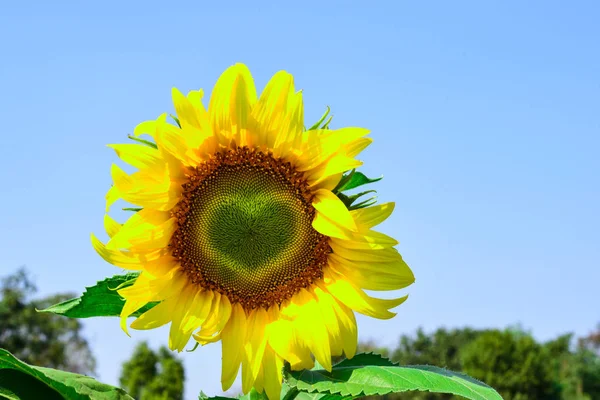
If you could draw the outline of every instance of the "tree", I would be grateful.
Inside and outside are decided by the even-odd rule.
[[[71,294],[58,294],[40,299],[29,299],[38,290],[25,269],[21,268],[14,274],[4,277],[0,284],[0,348],[4,348],[23,361],[30,364],[69,371],[82,374],[94,374],[95,368],[95,360],[86,341],[81,334],[82,325],[78,320],[66,318],[52,314],[37,313],[36,309],[42,309],[75,296]]]
[[[555,379],[551,354],[549,350],[535,341],[531,335],[522,332],[493,330],[483,333],[471,343],[465,347],[461,353],[462,369],[466,374],[483,381],[497,390],[505,400],[532,400],[543,399],[552,400],[561,398],[561,390]]]
[[[460,354],[463,348],[478,336],[482,332],[467,328],[448,330],[444,328],[440,328],[431,334],[427,334],[419,327],[415,336],[407,335],[400,336],[398,347],[391,352],[391,360],[399,363],[403,365],[415,365],[420,364],[441,366],[451,370],[458,371],[462,369]],[[400,394],[394,394],[383,396],[386,399],[438,400],[453,399],[452,395],[423,392],[411,392]]]
[[[167,348],[163,347],[159,349],[158,354],[151,349],[146,342],[142,342],[137,345],[131,358],[123,364],[120,379],[120,385],[133,397],[139,400],[180,400],[183,398],[184,381],[184,368],[182,363],[179,359],[175,358]]]
[[[404,334],[400,338],[398,348],[393,351],[392,356],[392,360],[405,365],[414,364],[423,364],[434,365],[457,371],[461,369],[460,351],[469,343],[479,336],[482,332],[467,328],[448,330],[444,328],[437,329],[432,335],[428,335],[419,327],[415,338]]]

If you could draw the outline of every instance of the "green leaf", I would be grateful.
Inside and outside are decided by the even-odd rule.
[[[369,178],[362,173],[354,170],[344,175],[337,186],[333,190],[334,193],[338,193],[349,190],[368,184],[376,182],[382,179],[384,177],[374,178]]]
[[[499,394],[492,388],[468,376],[432,366],[411,366],[379,365],[386,362],[374,360],[373,355],[362,355],[356,355],[357,359],[335,365],[330,373],[324,370],[312,371],[291,371],[287,363],[285,367],[284,376],[287,384],[292,387],[304,392],[312,393],[316,392],[344,396],[360,396],[381,395],[415,390],[458,395],[473,400],[502,400]],[[377,365],[368,365],[373,361]]]
[[[119,316],[124,305],[124,299],[118,294],[116,290],[133,284],[139,273],[130,273],[123,275],[117,275],[98,282],[93,287],[87,287],[81,297],[68,300],[52,306],[38,312],[48,312],[72,318],[84,318],[104,316]],[[155,306],[158,303],[149,303],[131,315],[138,316]]]
[[[158,149],[157,145],[154,143],[150,141],[142,139],[132,135],[128,135],[128,138],[139,143],[146,145],[153,148]]]
[[[90,377],[68,372],[47,368],[31,366],[19,360],[6,350],[0,348],[0,396],[12,400],[27,400],[32,399],[55,400],[134,400],[124,390],[105,384],[101,383]]]

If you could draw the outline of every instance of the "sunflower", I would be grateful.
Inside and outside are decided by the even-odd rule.
[[[270,399],[279,398],[284,360],[295,370],[313,367],[315,358],[326,370],[332,370],[331,356],[353,357],[357,344],[357,328],[354,312],[381,319],[394,317],[392,310],[407,298],[381,299],[369,296],[364,290],[396,290],[414,283],[414,276],[396,249],[397,240],[371,229],[392,214],[393,202],[350,211],[333,191],[345,172],[363,164],[354,158],[372,142],[365,128],[304,129],[302,92],[295,92],[292,76],[283,70],[273,76],[258,99],[250,71],[241,63],[228,68],[216,82],[207,110],[202,104],[203,91],[192,91],[186,96],[174,88],[172,94],[176,115],[169,124],[166,114],[137,126],[132,137],[137,143],[109,145],[123,161],[138,169],[130,175],[114,164],[110,172],[114,183],[107,195],[107,210],[118,199],[140,206],[123,225],[106,215],[103,223],[110,239],[105,245],[92,234],[93,247],[106,261],[120,267],[141,272],[133,284],[118,291],[125,300],[120,324],[127,333],[127,318],[148,303],[159,302],[129,325],[135,329],[152,329],[170,323],[169,348],[181,352],[192,337],[199,345],[222,341],[222,388],[228,391],[241,369],[243,393],[255,387],[258,392],[265,391]],[[153,140],[139,139],[139,135],[149,135]]]

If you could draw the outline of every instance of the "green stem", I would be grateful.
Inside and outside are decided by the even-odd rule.
[[[297,388],[293,387],[291,387],[284,396],[282,400],[292,400],[299,394],[299,390]]]

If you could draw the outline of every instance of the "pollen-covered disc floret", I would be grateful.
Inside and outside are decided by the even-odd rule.
[[[355,312],[386,320],[396,315],[390,310],[405,301],[407,296],[383,299],[372,296],[365,291],[387,291],[406,288],[415,278],[395,247],[398,241],[373,229],[392,214],[393,202],[351,209],[347,206],[350,196],[341,196],[336,189],[344,174],[362,165],[356,158],[371,142],[366,129],[354,127],[337,129],[305,128],[302,92],[296,92],[291,75],[282,70],[274,75],[258,98],[250,70],[238,63],[222,73],[213,90],[207,110],[202,102],[203,91],[192,91],[186,96],[174,88],[172,95],[176,114],[169,123],[166,114],[137,126],[132,137],[137,143],[110,145],[122,160],[137,169],[129,174],[115,164],[110,170],[114,184],[106,195],[107,209],[120,198],[137,210],[122,224],[105,214],[104,225],[109,239],[105,244],[92,235],[92,245],[105,260],[124,269],[140,272],[133,284],[117,289],[125,301],[121,313],[121,327],[128,333],[128,316],[139,315],[129,326],[134,329],[152,329],[169,324],[169,348],[182,352],[192,337],[200,345],[222,342],[222,389],[229,390],[241,370],[242,391],[247,394],[253,387],[273,400],[279,400],[284,360],[295,370],[313,367],[315,359],[326,370],[331,370],[333,356],[353,357],[358,342]]]
[[[313,196],[302,173],[295,170],[290,163],[259,151],[239,147],[234,150],[216,153],[211,159],[195,168],[184,188],[183,196],[174,213],[178,225],[170,244],[173,254],[179,261],[192,282],[200,287],[218,291],[235,303],[240,302],[245,308],[268,307],[288,299],[302,288],[307,288],[317,279],[322,278],[330,249],[327,238],[312,227],[315,210],[312,204]]]

